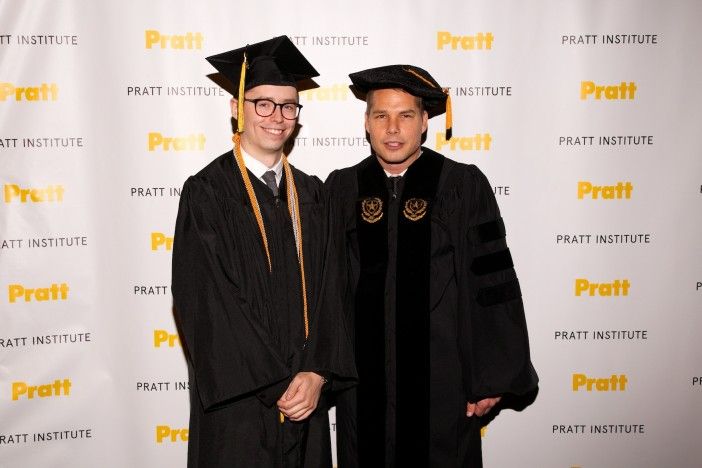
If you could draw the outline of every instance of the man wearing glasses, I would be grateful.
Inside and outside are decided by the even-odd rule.
[[[319,402],[322,388],[337,387],[354,378],[355,371],[344,324],[339,318],[339,296],[329,261],[333,248],[329,242],[327,209],[321,181],[292,167],[283,153],[284,146],[293,133],[301,107],[298,103],[299,82],[319,75],[285,35],[207,58],[210,63],[239,89],[232,101],[232,116],[238,121],[233,150],[219,157],[184,183],[175,231],[172,286],[176,316],[188,358],[191,404],[188,456],[188,467],[332,467],[327,409]]]

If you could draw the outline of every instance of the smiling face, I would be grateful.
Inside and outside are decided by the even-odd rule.
[[[401,89],[381,89],[371,91],[367,97],[367,109],[365,117],[365,128],[370,137],[370,143],[379,162],[386,171],[395,174],[400,173],[416,160],[420,153],[422,134],[427,130],[428,122],[428,114],[420,106],[419,99]]]
[[[262,161],[277,160],[282,155],[283,147],[295,128],[297,120],[290,120],[283,118],[280,107],[276,107],[272,115],[265,117],[258,116],[255,111],[255,104],[247,100],[268,99],[276,103],[298,103],[298,93],[295,87],[291,86],[259,85],[245,92],[244,115],[244,131],[241,136],[241,143],[244,150],[253,157]],[[237,100],[231,99],[232,114],[236,116],[237,108]]]

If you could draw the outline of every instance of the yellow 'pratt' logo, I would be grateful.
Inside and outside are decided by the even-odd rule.
[[[177,442],[187,442],[189,437],[189,428],[172,428],[166,425],[157,425],[156,428],[156,443],[162,444],[164,441]]]
[[[382,219],[383,215],[383,203],[381,199],[376,197],[369,197],[361,201],[361,214],[362,218],[365,222],[373,224]]]
[[[151,49],[153,48],[183,50],[188,49],[202,49],[204,39],[203,35],[199,32],[194,33],[190,32],[180,35],[176,34],[172,35],[164,34],[156,30],[145,30],[145,45],[146,49]]]
[[[445,137],[445,132],[437,132],[436,137],[436,150],[440,152],[446,145],[451,150],[470,151],[475,150],[490,151],[492,139],[491,134],[487,133],[481,134],[477,133],[473,136],[465,136],[463,137],[455,136],[448,140]]]
[[[19,381],[12,383],[12,400],[16,401],[22,398],[31,399],[38,397],[43,398],[59,396],[70,396],[71,380],[67,378],[62,380],[56,379],[53,383],[40,385],[29,385],[27,382]]]
[[[178,346],[180,346],[180,342],[178,334],[172,334],[165,330],[154,330],[153,339],[153,343],[155,348],[166,347],[172,348]]]
[[[575,373],[572,376],[572,391],[576,392],[583,389],[589,392],[595,391],[600,392],[605,392],[626,391],[627,387],[628,379],[625,374],[613,374],[609,377],[599,378],[591,378],[586,375],[587,374]]]
[[[443,50],[448,47],[452,50],[458,50],[459,48],[462,50],[491,50],[494,38],[493,34],[490,32],[485,33],[481,32],[473,35],[454,35],[447,31],[437,31],[437,50]]]
[[[36,202],[34,203],[45,202],[62,202],[65,190],[62,185],[50,185],[45,188],[22,188],[16,184],[4,184],[4,203],[10,203],[16,200],[21,203]]]
[[[422,219],[425,215],[427,211],[428,204],[427,200],[419,198],[411,198],[406,201],[403,210],[403,214],[408,220],[413,221],[417,221]]]
[[[154,151],[159,148],[163,151],[204,151],[206,139],[205,135],[202,133],[179,137],[167,137],[158,132],[148,132],[148,151]]]
[[[487,430],[488,426],[483,426],[480,430],[480,434],[481,438],[482,438],[486,437],[487,433]]]
[[[602,100],[602,98],[609,100],[634,100],[637,87],[634,81],[627,83],[622,81],[619,85],[598,85],[592,81],[581,81],[580,95],[580,99],[585,100],[592,96],[596,100]]]
[[[577,199],[583,199],[587,196],[593,199],[601,199],[605,200],[620,199],[631,199],[632,192],[634,187],[631,182],[619,182],[615,185],[603,185],[605,186],[594,185],[588,181],[579,181],[577,189]]]
[[[151,250],[156,251],[162,248],[167,251],[171,251],[172,249],[174,238],[166,236],[164,233],[158,232],[151,232]]]
[[[585,294],[592,296],[601,296],[605,297],[618,296],[628,296],[629,293],[630,283],[628,279],[616,279],[610,283],[595,283],[583,278],[579,278],[575,280],[575,296],[581,296]]]
[[[321,87],[298,92],[301,100],[310,101],[346,101],[348,98],[350,90],[347,84],[335,84],[334,85]]]
[[[57,284],[53,283],[50,287],[36,288],[27,288],[20,284],[10,284],[8,287],[8,298],[10,303],[14,303],[19,300],[24,300],[24,302],[30,302],[34,301],[39,302],[49,301],[66,300],[68,295],[69,288],[66,283]]]
[[[0,101],[6,101],[13,96],[15,101],[56,101],[58,98],[58,93],[59,89],[56,83],[43,83],[39,86],[30,86],[18,87],[11,83],[7,82],[2,82],[0,85]]]

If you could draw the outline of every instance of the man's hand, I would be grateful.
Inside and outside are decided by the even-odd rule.
[[[497,397],[493,398],[488,398],[481,400],[476,403],[472,403],[468,402],[466,415],[470,417],[474,415],[481,417],[488,413],[496,404],[500,401],[501,397]]]
[[[320,397],[321,391],[324,381],[321,375],[311,372],[300,372],[295,376],[282,396],[277,402],[278,409],[291,421],[301,421],[307,418],[316,408]]]

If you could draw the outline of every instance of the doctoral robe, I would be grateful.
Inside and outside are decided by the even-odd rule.
[[[480,418],[466,416],[466,403],[503,394],[523,394],[537,387],[537,377],[530,360],[528,338],[519,285],[505,238],[505,230],[491,186],[477,167],[454,162],[424,147],[421,156],[410,166],[402,179],[391,182],[373,155],[352,167],[333,172],[326,181],[333,209],[341,219],[335,235],[345,251],[345,312],[353,328],[359,386],[339,394],[337,401],[337,432],[339,468],[379,466],[394,467],[481,467]]]
[[[187,357],[190,381],[190,422],[188,456],[188,467],[298,467],[329,467],[331,463],[327,410],[323,401],[307,422],[280,421],[276,403],[298,371],[315,371],[339,383],[355,376],[349,337],[343,321],[338,320],[339,302],[335,274],[332,265],[327,206],[321,181],[292,168],[299,200],[308,303],[309,337],[305,339],[301,279],[294,234],[288,209],[285,176],[281,184],[280,196],[275,197],[265,184],[249,173],[261,211],[270,253],[270,270],[257,223],[233,155],[228,151],[183,184],[174,238],[172,287],[176,317]]]

